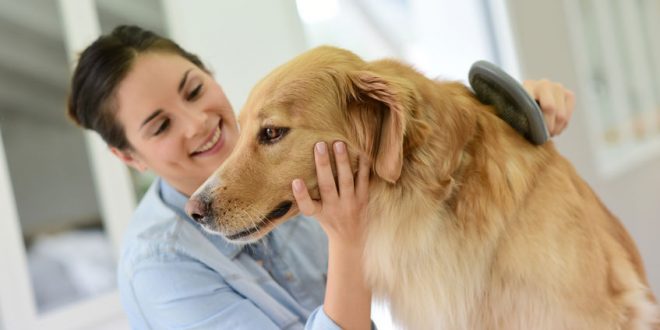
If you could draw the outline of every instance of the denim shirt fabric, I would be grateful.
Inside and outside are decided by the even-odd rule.
[[[322,306],[324,297],[327,263],[327,238],[315,219],[298,216],[280,225],[259,242],[244,246],[232,245],[220,236],[207,233],[183,212],[187,198],[161,179],[157,179],[148,191],[133,215],[124,237],[118,270],[118,283],[122,302],[132,327],[138,329],[340,329],[324,312]]]

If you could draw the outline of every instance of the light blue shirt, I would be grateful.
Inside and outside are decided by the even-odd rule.
[[[220,236],[208,234],[183,212],[187,198],[161,179],[157,179],[141,201],[132,218],[124,237],[118,270],[119,288],[123,305],[133,328],[140,329],[340,329],[322,310],[328,257],[326,236],[315,220],[299,216],[280,225],[260,242],[242,247],[230,244]]]

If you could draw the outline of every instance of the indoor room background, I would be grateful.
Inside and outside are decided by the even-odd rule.
[[[172,38],[197,55],[208,65],[238,113],[252,86],[273,68],[309,48],[323,43],[346,48],[367,59],[393,57],[410,63],[430,77],[466,81],[470,65],[481,58],[496,63],[519,80],[547,78],[562,83],[577,94],[576,110],[568,129],[553,141],[633,236],[640,249],[653,290],[660,294],[660,49],[660,3],[656,0],[613,1],[595,0],[460,0],[245,0],[241,1],[185,0],[0,0],[0,209],[0,329],[129,329],[116,292],[115,268],[121,236],[133,208],[153,177],[131,171],[114,158],[96,135],[80,131],[65,116],[67,85],[77,54],[94,39],[119,24],[136,24]],[[391,329],[386,307],[376,304],[372,317],[380,329]]]

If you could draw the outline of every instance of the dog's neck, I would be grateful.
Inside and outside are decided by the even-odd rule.
[[[469,300],[480,295],[481,285],[505,228],[512,223],[534,185],[535,176],[522,173],[538,173],[553,150],[549,145],[535,148],[494,114],[494,110],[479,103],[466,87],[434,83],[429,89],[440,89],[430,94],[422,93],[424,108],[417,112],[418,120],[429,123],[430,130],[416,136],[425,136],[422,141],[406,141],[404,145],[415,146],[404,153],[404,165],[399,179],[394,185],[373,175],[370,188],[369,219],[370,223],[365,253],[368,267],[367,277],[372,285],[374,294],[389,297],[399,295],[424,296],[429,287],[408,283],[406,288],[414,292],[400,292],[399,287],[402,279],[411,279],[410,274],[433,269],[436,273],[424,275],[428,278],[438,278],[438,300],[428,304],[448,312],[442,316],[450,325],[453,319],[460,320],[477,301]],[[406,127],[407,137],[418,128],[413,125]],[[464,240],[477,241],[481,244],[465,245]],[[455,286],[455,280],[464,284],[460,289]],[[436,267],[428,267],[427,262],[437,263]],[[427,260],[428,255],[443,257]],[[466,264],[465,260],[483,260]]]
[[[480,103],[464,85],[455,83],[430,82],[421,88],[420,108],[414,113],[410,113],[404,143],[404,163],[400,179],[394,185],[379,181],[375,185],[376,189],[387,189],[412,203],[446,207],[448,212],[459,221],[486,220],[496,218],[506,219],[511,217],[531,189],[535,176],[522,173],[538,173],[552,149],[549,144],[539,147],[534,147],[495,115],[493,109]],[[423,200],[415,200],[413,191],[421,193]],[[499,210],[501,214],[492,214],[493,209]],[[545,154],[545,157],[535,157],[534,154]],[[487,196],[483,198],[475,198],[470,196]],[[428,123],[427,127],[418,124]],[[484,201],[493,205],[484,205]]]

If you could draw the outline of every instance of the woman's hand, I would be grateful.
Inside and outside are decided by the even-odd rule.
[[[366,207],[368,200],[368,190],[370,166],[367,160],[360,159],[357,177],[354,179],[346,147],[344,142],[336,141],[333,146],[338,178],[338,185],[334,180],[327,148],[325,142],[320,142],[315,145],[315,158],[318,184],[322,201],[312,200],[304,183],[299,179],[294,180],[293,185],[294,196],[301,212],[305,215],[316,218],[328,236],[330,242],[361,249],[364,238],[364,230],[366,223]]]
[[[545,121],[551,136],[555,136],[561,133],[567,126],[573,113],[575,105],[575,96],[573,92],[567,89],[561,84],[550,81],[546,79],[540,80],[527,80],[523,82],[523,86],[527,91],[539,104],[544,115]]]
[[[315,160],[321,201],[312,200],[304,183],[299,179],[294,180],[292,184],[294,196],[301,212],[306,215],[316,217],[328,237],[328,271],[323,311],[343,329],[371,329],[370,315],[371,311],[371,291],[365,281],[362,257],[364,250],[370,167],[369,162],[360,158],[358,176],[354,178],[345,144],[339,140],[333,144],[334,153],[339,183],[335,184],[327,148],[325,142],[320,142],[315,145]]]

